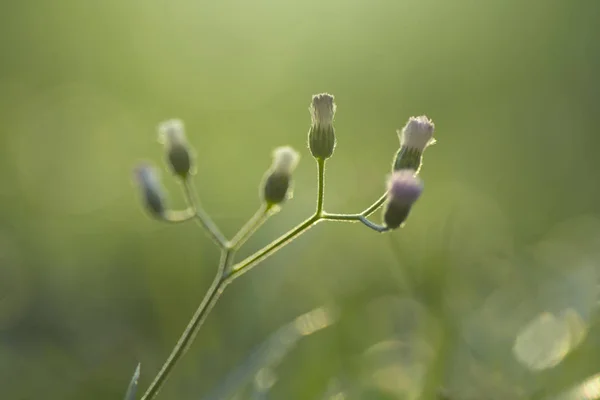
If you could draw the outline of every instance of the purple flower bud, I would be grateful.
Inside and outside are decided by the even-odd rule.
[[[144,205],[152,215],[162,217],[165,213],[164,201],[165,197],[164,191],[160,182],[159,174],[154,167],[146,163],[138,165],[134,170],[134,177],[137,184],[140,187]]]
[[[416,172],[412,170],[401,170],[393,173],[388,180],[388,199],[384,209],[384,224],[391,229],[397,228],[403,224],[408,216],[412,206],[419,198],[423,190],[423,184],[421,180],[413,174]]]

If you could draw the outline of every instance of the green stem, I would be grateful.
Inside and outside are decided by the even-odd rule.
[[[171,210],[166,212],[166,213],[162,218],[163,221],[170,223],[176,224],[186,222],[195,218],[196,214],[192,207],[188,207],[187,209],[179,211],[173,211]]]
[[[192,182],[190,179],[186,179],[183,183],[185,196],[190,206],[194,210],[196,219],[211,238],[221,249],[227,248],[228,244],[227,240],[213,221],[208,214],[204,211],[196,197]]]
[[[388,229],[368,221],[367,217],[377,210],[386,200],[385,194],[372,205],[360,214],[329,214],[323,212],[324,200],[325,160],[318,159],[318,178],[317,201],[315,213],[310,217],[262,249],[231,267],[236,250],[253,234],[267,218],[272,210],[268,207],[262,207],[238,233],[231,242],[227,241],[216,225],[204,211],[195,197],[192,184],[188,179],[184,183],[184,191],[195,217],[218,245],[223,250],[217,273],[215,278],[186,328],[166,361],[144,395],[141,400],[151,400],[156,396],[180,358],[184,355],[201,326],[227,286],[237,278],[249,271],[259,263],[276,252],[320,221],[345,221],[360,222],[377,231],[382,232]],[[181,222],[187,219],[183,218],[171,222]]]
[[[387,192],[386,192],[370,206],[366,209],[360,213],[349,214],[329,213],[324,212],[322,215],[322,219],[328,220],[346,222],[364,222],[363,220],[371,215],[381,207],[385,202],[387,198]]]
[[[370,206],[362,212],[359,214],[365,217],[369,217],[371,215],[381,207],[385,202],[387,198],[387,193],[386,191],[383,195]]]
[[[276,212],[275,208],[264,203],[248,222],[244,225],[230,242],[228,247],[234,250],[238,250],[262,225],[268,218]]]
[[[226,285],[224,278],[224,272],[229,263],[232,252],[228,250],[224,250],[221,254],[221,258],[216,276],[204,297],[181,336],[157,375],[146,391],[141,400],[150,400],[155,397],[168,378],[172,370],[179,360],[185,353],[193,341],[198,331],[203,324],[206,318],[218,300]]]
[[[324,201],[324,192],[325,170],[325,160],[320,158],[318,160],[317,158],[318,174],[317,206],[316,208],[315,215],[320,217],[323,213]]]
[[[225,277],[226,281],[230,282],[234,280],[251,269],[261,261],[273,254],[286,244],[290,242],[310,228],[322,219],[319,216],[315,214],[298,225],[279,238],[247,258],[234,265],[231,269],[230,273]]]

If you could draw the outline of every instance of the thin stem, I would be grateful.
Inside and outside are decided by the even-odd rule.
[[[367,219],[368,218],[361,214],[338,214],[324,213],[320,219],[325,220],[343,222],[360,222],[371,229],[381,233],[389,230],[388,227],[376,224]]]
[[[329,214],[323,212],[324,200],[325,160],[318,159],[318,179],[317,202],[315,213],[297,226],[252,255],[232,266],[234,256],[236,251],[264,222],[272,212],[271,208],[263,206],[238,233],[230,243],[226,239],[214,223],[201,207],[195,196],[191,180],[184,180],[184,191],[194,216],[222,250],[221,258],[215,278],[186,328],[166,361],[144,395],[141,400],[152,400],[157,394],[166,381],[172,370],[194,340],[195,336],[210,312],[227,286],[236,279],[276,252],[320,221],[342,221],[361,222],[372,229],[382,232],[388,229],[368,221],[367,217],[377,210],[385,202],[386,193],[361,214]],[[182,222],[192,217],[174,219],[170,222]]]
[[[322,219],[322,218],[315,214],[280,237],[252,255],[234,265],[231,269],[231,272],[226,276],[225,280],[229,282],[234,280],[251,269],[261,261],[273,254],[285,245],[296,238]]]
[[[227,240],[213,221],[208,214],[204,211],[196,197],[192,181],[188,178],[183,183],[185,196],[190,206],[194,210],[196,219],[211,238],[221,249],[227,248]]]
[[[234,250],[239,249],[256,231],[268,218],[276,212],[276,209],[270,205],[263,204],[259,209],[248,222],[244,225],[230,242],[229,247]]]
[[[176,224],[186,222],[192,220],[196,215],[194,209],[191,207],[187,208],[187,209],[179,211],[175,211],[171,210],[166,213],[162,218],[163,221],[170,223]]]
[[[387,198],[387,193],[386,191],[383,195],[370,206],[362,212],[361,213],[362,216],[367,217],[371,215],[381,207],[385,202]]]
[[[225,286],[223,278],[225,269],[229,263],[232,252],[228,250],[224,250],[221,254],[221,258],[215,278],[197,309],[191,319],[186,328],[157,375],[146,391],[141,400],[150,400],[154,398],[166,381],[169,376],[171,371],[177,363],[179,359],[183,356],[193,341],[195,336],[222,293]]]
[[[363,218],[367,218],[380,208],[384,204],[387,197],[387,192],[386,192],[370,206],[366,209],[360,213],[349,214],[331,213],[322,212],[322,218],[326,220],[346,222],[362,222],[364,223]],[[370,227],[373,224],[365,224]]]
[[[361,214],[347,214],[327,213],[323,213],[322,218],[322,219],[331,221],[348,222],[360,222],[360,220]]]
[[[325,173],[325,160],[320,158],[318,160],[317,158],[318,174],[317,206],[316,208],[315,215],[320,217],[323,212],[324,202],[324,195]]]
[[[380,225],[374,223],[369,220],[364,216],[361,215],[359,218],[360,222],[361,222],[366,226],[377,232],[382,233],[387,231],[390,229],[386,226]]]

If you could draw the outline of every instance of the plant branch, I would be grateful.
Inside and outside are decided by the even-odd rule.
[[[231,269],[230,273],[226,276],[225,280],[229,282],[233,281],[243,274],[247,272],[255,266],[261,261],[268,257],[296,238],[322,219],[315,214],[304,221],[280,237],[252,255],[234,265]]]
[[[150,400],[154,398],[166,381],[169,376],[171,371],[180,359],[185,353],[193,341],[195,336],[222,293],[225,285],[224,279],[224,272],[229,263],[232,252],[228,250],[224,250],[221,254],[221,258],[215,278],[204,297],[168,358],[155,378],[146,391],[141,400]]]
[[[366,218],[382,206],[386,199],[386,193],[360,214],[332,214],[323,212],[324,202],[325,160],[317,159],[318,174],[317,205],[313,215],[269,244],[245,259],[231,266],[235,253],[243,244],[266,220],[273,213],[274,209],[268,206],[262,206],[249,221],[245,224],[230,242],[226,239],[214,223],[201,207],[195,196],[192,183],[188,179],[184,183],[184,191],[191,208],[188,215],[183,214],[177,218],[166,219],[172,222],[181,222],[195,218],[222,250],[221,260],[215,278],[204,297],[168,358],[144,395],[141,400],[152,400],[157,394],[166,381],[172,370],[194,340],[195,336],[225,289],[230,283],[256,266],[262,261],[276,252],[321,221],[337,221],[360,222],[378,232],[385,232],[388,228],[373,223]]]
[[[187,200],[190,206],[194,211],[195,215],[194,216],[203,228],[209,235],[214,242],[222,249],[227,248],[228,244],[227,240],[213,221],[208,214],[204,211],[196,197],[192,181],[188,178],[183,182],[184,192]]]
[[[239,231],[229,243],[229,248],[235,251],[239,249],[260,227],[271,216],[278,211],[278,207],[265,204],[263,204],[259,209]]]

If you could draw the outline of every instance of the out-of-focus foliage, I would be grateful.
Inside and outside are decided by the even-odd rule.
[[[325,91],[336,94],[336,153],[327,166],[326,211],[359,212],[380,195],[398,143],[395,131],[412,115],[426,114],[435,121],[438,144],[427,150],[421,175],[426,187],[405,228],[384,236],[357,225],[323,223],[229,287],[184,359],[161,392],[160,399],[204,399],[221,392],[244,398],[294,399],[417,398],[424,381],[428,395],[442,390],[451,400],[536,398],[589,399],[599,395],[600,325],[596,308],[600,250],[600,201],[597,109],[600,102],[600,3],[592,0],[473,1],[311,0],[31,1],[3,2],[0,15],[0,399],[122,399],[137,362],[142,364],[138,395],[154,377],[210,283],[219,256],[217,250],[195,224],[168,226],[146,218],[139,205],[130,172],[139,159],[163,160],[155,129],[160,120],[182,117],[198,158],[196,182],[204,206],[230,237],[259,206],[258,185],[276,145],[290,145],[304,151],[296,176],[293,200],[250,241],[240,257],[269,242],[314,210],[315,169],[307,149],[310,95]],[[293,321],[328,306],[334,311],[322,328],[303,333]],[[165,178],[173,208],[184,205],[177,183]],[[274,360],[270,348],[286,333],[294,338]]]

